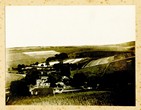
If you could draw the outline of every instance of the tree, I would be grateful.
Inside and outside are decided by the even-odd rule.
[[[17,69],[19,73],[22,71],[22,65],[20,64],[18,64]]]
[[[46,65],[49,65],[49,62],[52,61],[56,60],[56,58],[54,57],[48,57],[45,62],[46,62]]]
[[[49,66],[49,62],[50,62],[48,59],[48,57],[45,62],[47,66],[48,64]]]
[[[46,60],[46,65],[49,65],[49,63],[52,59],[52,57],[48,57]]]
[[[87,83],[88,81],[87,85],[91,87],[96,87],[98,86],[96,85],[100,83],[100,77],[95,74],[89,74],[87,78]]]
[[[28,72],[25,78],[25,80],[29,86],[31,84],[35,85],[36,84],[36,80],[39,79],[40,75],[40,71],[39,71],[35,68],[34,68]]]
[[[60,69],[61,71],[61,75],[64,76],[70,77],[70,65],[68,64],[62,64]]]
[[[11,82],[10,89],[10,93],[14,96],[25,96],[30,95],[29,89],[27,84],[25,80],[26,79],[22,79],[20,80],[16,80]]]
[[[36,62],[35,65],[38,65],[39,63],[40,62]]]
[[[57,60],[61,63],[63,63],[63,60],[69,57],[68,56],[66,53],[59,53],[61,54],[56,54],[55,56]]]
[[[61,76],[65,76],[70,77],[70,64],[66,63],[68,64],[64,64],[58,63],[59,64],[54,64],[53,67],[56,71],[59,71]]]
[[[50,73],[52,74],[49,74],[48,78],[48,82],[50,82],[52,84],[49,86],[54,87],[55,87],[57,82],[62,80],[60,79],[62,78],[58,73],[54,72]]]
[[[80,73],[78,73],[74,74],[73,78],[72,83],[73,86],[78,87],[83,86],[87,80],[87,74],[86,74],[82,72]]]
[[[25,65],[23,64],[18,64],[17,69],[19,73],[22,73],[23,70],[21,69],[25,68]]]

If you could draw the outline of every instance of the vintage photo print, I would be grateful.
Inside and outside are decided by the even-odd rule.
[[[21,105],[56,106],[95,106],[123,106],[121,107],[129,106],[136,107],[136,67],[135,63],[136,55],[135,51],[136,37],[135,27],[136,25],[135,6],[131,5],[124,6],[120,5],[114,6],[115,5],[103,6],[96,5],[94,6],[5,6],[5,18],[6,66],[5,97],[5,106],[16,105]]]
[[[140,39],[141,31],[141,0],[1,0],[0,3],[0,77],[0,85],[1,90],[0,93],[0,109],[5,110],[67,110],[110,110],[108,109],[117,110],[141,110],[141,76],[140,72],[141,64],[141,37]]]

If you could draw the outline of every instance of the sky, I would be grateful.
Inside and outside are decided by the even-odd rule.
[[[96,6],[6,6],[6,42],[6,47],[12,47],[35,46],[62,46],[93,45],[97,45],[114,44],[131,41],[135,41],[135,6],[131,5],[121,6],[116,5],[114,6],[98,6],[94,5]]]

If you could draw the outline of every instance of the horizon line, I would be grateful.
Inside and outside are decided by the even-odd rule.
[[[6,49],[15,48],[21,48],[34,47],[75,47],[79,46],[77,47],[82,46],[102,46],[115,45],[119,44],[132,42],[136,42],[137,41],[134,40],[130,41],[118,43],[104,44],[98,44],[94,45],[96,44],[92,45],[86,44],[82,45],[84,44],[80,45],[36,45],[22,46],[17,46],[5,47]]]

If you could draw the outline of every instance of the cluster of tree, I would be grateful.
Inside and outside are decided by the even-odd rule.
[[[40,73],[41,75],[40,71],[35,68],[34,68],[30,70],[29,70],[26,75],[25,80],[29,86],[30,84],[35,85],[36,84],[36,80],[40,78]]]
[[[41,78],[41,73],[38,69],[37,71],[37,68],[34,68],[28,71],[27,72],[26,77],[20,80],[15,81],[11,82],[10,89],[11,94],[14,96],[25,96],[30,95],[29,89],[29,85],[34,85],[36,84],[36,80]],[[63,77],[61,73],[56,71],[57,72],[52,72],[46,76],[48,76],[48,81],[46,82],[49,82],[51,87],[55,87],[57,82],[62,81],[62,77]],[[65,79],[64,82],[67,82]]]
[[[27,84],[27,83],[24,78],[23,79],[14,81],[11,82],[10,88],[10,92],[12,96],[25,96],[30,95],[29,88]]]
[[[52,72],[52,73],[48,75],[48,82],[49,82],[51,87],[55,87],[57,82],[61,81],[62,76],[58,73],[56,72]]]
[[[78,73],[74,74],[72,82],[72,86],[78,87],[83,86],[96,87],[98,83],[99,85],[100,81],[100,77],[97,76],[97,75],[87,72],[80,72],[82,73]]]
[[[69,79],[69,85],[75,87],[79,87],[83,86],[86,87],[90,87],[97,88],[97,85],[100,85],[100,88],[103,89],[109,88],[113,89],[117,89],[124,90],[126,88],[128,88],[128,83],[130,84],[130,88],[131,86],[133,91],[134,90],[135,84],[135,77],[134,72],[136,71],[125,70],[127,71],[117,71],[113,73],[109,74],[104,74],[104,76],[97,76],[96,74],[87,72],[83,72],[74,74],[73,78],[72,79],[68,77],[69,78],[65,81],[64,79],[65,84]],[[39,71],[35,68],[34,68],[28,72],[25,78],[21,79],[23,80],[14,81],[11,83],[10,90],[12,94],[13,95],[17,95],[22,96],[31,94],[29,92],[29,88],[27,87],[31,84],[34,85],[36,84],[36,80],[40,78],[40,71]],[[59,72],[53,72],[49,74],[48,75],[48,81],[51,85],[49,86],[54,87],[55,87],[57,82],[62,81],[62,79],[63,75]],[[65,75],[66,77],[66,74]]]
[[[53,57],[48,57],[46,60],[46,65],[49,65],[49,62],[52,61],[58,60],[60,63],[63,63],[63,60],[69,57],[68,56],[66,53],[59,53],[61,54],[57,54]]]
[[[12,81],[10,87],[10,91],[12,95],[17,96],[25,96],[30,95],[29,88],[29,86],[30,84],[35,85],[36,84],[36,80],[39,79],[40,75],[40,71],[39,71],[35,68],[31,69],[33,70],[27,71],[26,77],[20,80]]]
[[[25,65],[23,64],[18,64],[17,69],[19,73],[22,73],[23,68],[25,68]]]
[[[57,71],[61,73],[60,74],[61,76],[65,76],[70,77],[70,64],[64,64],[60,63],[58,64],[54,64],[53,68]]]
[[[135,85],[135,71],[129,70],[122,70],[120,71],[116,71],[112,73],[108,74],[107,73],[102,76],[99,76],[93,73],[85,72],[78,73],[74,74],[72,82],[72,86],[78,87],[83,86],[87,86],[95,88],[98,86],[96,85],[100,85],[101,90],[102,89],[111,88],[112,90],[115,89],[113,90],[117,89],[121,89],[120,90],[128,87],[128,85],[129,83],[131,87],[134,87]]]
[[[47,64],[48,66],[50,61],[54,61],[58,60],[59,62],[63,64],[63,60],[69,57],[68,56],[66,53],[59,53],[61,54],[57,54],[53,57],[51,57],[47,58],[45,62],[46,62],[46,66]],[[22,64],[18,64],[17,67],[18,68],[12,68],[13,70],[17,70],[19,74],[22,74],[24,69],[27,65]],[[40,63],[38,62],[34,62],[36,63],[30,64],[30,66],[37,65]],[[44,64],[40,65],[43,66],[43,65]]]

